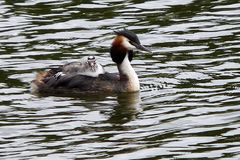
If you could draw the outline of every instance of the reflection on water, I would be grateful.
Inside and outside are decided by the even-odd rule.
[[[113,111],[113,113],[111,113],[111,116],[109,120],[109,123],[116,124],[122,124],[131,121],[135,119],[137,114],[140,112],[141,112],[141,101],[140,97],[139,92],[135,93],[122,93],[117,95],[117,99],[118,105],[114,106]]]
[[[6,159],[130,159],[240,159],[240,116],[239,102],[240,84],[240,67],[239,62],[240,34],[240,3],[236,0],[201,1],[197,0],[174,0],[162,1],[158,0],[142,1],[106,0],[85,1],[37,0],[8,1],[0,0],[0,126],[0,158]],[[108,50],[114,36],[112,31],[124,27],[134,31],[139,35],[142,43],[153,50],[153,54],[146,54],[136,53],[135,58],[132,63],[139,77],[141,84],[141,93],[105,95],[107,94],[47,95],[33,95],[29,93],[29,82],[34,78],[37,71],[42,70],[54,65],[59,65],[78,60],[81,56],[95,55],[100,63],[104,65],[107,71],[116,72],[117,68],[110,58]]]

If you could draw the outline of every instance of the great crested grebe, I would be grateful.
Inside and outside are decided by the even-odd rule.
[[[141,44],[136,34],[126,29],[119,31],[114,31],[116,34],[116,36],[112,43],[110,54],[112,59],[117,65],[119,73],[111,73],[105,72],[101,65],[95,62],[95,57],[91,56],[87,58],[83,58],[82,61],[70,63],[61,67],[38,73],[36,79],[31,82],[31,91],[41,93],[55,93],[78,92],[135,92],[140,90],[140,86],[137,74],[132,67],[130,62],[132,61],[133,55],[133,50],[136,49],[142,50],[147,52],[151,52]]]

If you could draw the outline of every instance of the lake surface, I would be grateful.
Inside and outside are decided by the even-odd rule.
[[[0,159],[19,160],[64,159],[102,159],[106,160],[155,159],[209,159],[240,160],[240,4],[238,0],[216,0],[212,1],[192,0],[134,0],[130,1],[118,0],[71,1],[67,0],[31,0],[7,1],[0,0]],[[38,71],[44,70],[54,65],[60,65],[77,60],[83,56],[95,55],[99,62],[104,65],[107,71],[116,72],[117,68],[110,58],[108,50],[114,36],[113,31],[125,27],[138,34],[141,42],[152,50],[153,54],[137,53],[132,63],[139,77],[141,84],[141,92],[132,94],[117,94],[107,95],[101,94],[66,96],[51,95],[47,96],[32,95],[29,91],[29,84]]]

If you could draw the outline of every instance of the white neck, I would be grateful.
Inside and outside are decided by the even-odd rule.
[[[128,58],[128,54],[127,53],[122,63],[120,64],[118,64],[118,69],[120,74],[120,78],[123,78],[121,77],[122,75],[124,80],[125,75],[128,81],[128,85],[127,83],[128,89],[128,91],[131,92],[139,91],[140,90],[140,86],[138,77],[135,71],[132,67],[130,62]]]

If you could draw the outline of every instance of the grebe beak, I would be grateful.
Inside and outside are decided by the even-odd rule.
[[[145,51],[149,53],[152,53],[152,51],[142,45],[137,45],[136,48],[140,50]]]
[[[144,46],[143,45],[132,42],[130,43],[135,46],[137,49],[150,53],[151,53],[153,52]]]

